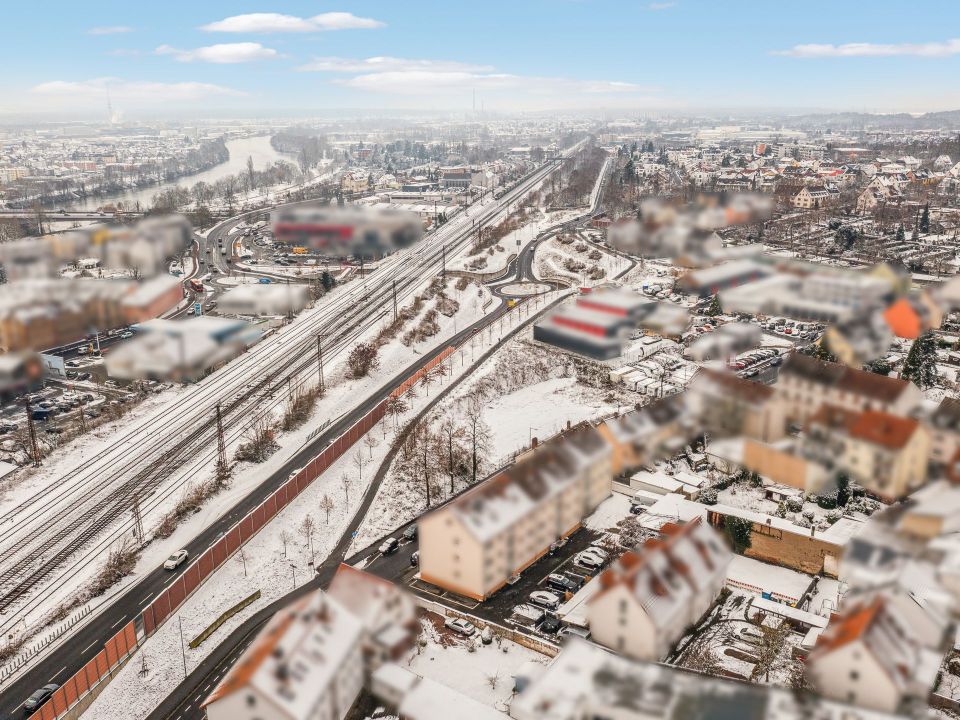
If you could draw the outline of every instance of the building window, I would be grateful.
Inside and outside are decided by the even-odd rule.
[[[856,670],[851,670],[850,673],[850,679],[854,681],[858,680],[859,678],[859,672]]]

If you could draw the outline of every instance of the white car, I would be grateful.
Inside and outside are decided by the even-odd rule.
[[[574,557],[574,562],[578,565],[592,571],[600,569],[604,562],[598,557],[585,552],[581,552]]]
[[[187,561],[189,554],[185,549],[181,549],[172,554],[164,563],[164,569],[169,570],[174,570]]]
[[[584,550],[584,552],[595,555],[604,561],[609,560],[609,552],[597,545],[592,545]]]
[[[473,624],[466,620],[461,618],[448,618],[444,624],[447,628],[455,632],[468,637],[472,636],[476,632],[476,628]]]
[[[560,598],[552,592],[540,590],[531,593],[529,597],[530,602],[536,605],[552,610],[554,610],[558,608],[560,604]]]

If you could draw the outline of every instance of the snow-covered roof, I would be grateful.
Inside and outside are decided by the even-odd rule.
[[[205,702],[206,706],[236,692],[255,690],[277,707],[283,708],[290,717],[308,717],[314,712],[318,699],[322,697],[360,641],[363,633],[363,623],[328,595],[318,590],[278,613],[246,651]]]

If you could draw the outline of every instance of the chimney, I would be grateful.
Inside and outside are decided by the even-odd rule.
[[[533,437],[531,441],[531,449],[536,449],[538,446],[538,439],[537,437]]]
[[[567,430],[570,430],[571,428],[571,421],[568,419],[566,422],[566,426]]]

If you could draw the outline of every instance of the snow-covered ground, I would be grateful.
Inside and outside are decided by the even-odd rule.
[[[225,623],[210,639],[195,650],[187,649],[188,671],[201,661],[215,645],[248,617],[292,589],[295,576],[300,585],[327,556],[358,507],[376,469],[383,460],[395,436],[394,419],[386,418],[367,434],[374,442],[359,442],[302,493],[243,548],[243,560],[239,553],[222,566],[175,614],[182,620],[185,639],[194,637],[224,610],[259,589],[262,597]],[[171,617],[144,646],[149,673],[141,678],[139,659],[126,666],[87,712],[94,718],[115,718],[118,708],[125,707],[124,717],[143,718],[166,696],[182,675],[182,662],[179,656],[179,620]],[[422,388],[412,397],[408,397],[410,407],[405,416],[398,419],[399,425],[429,402],[429,396]],[[462,371],[455,353],[450,364],[455,375],[443,377],[434,387],[433,394],[440,390]],[[385,377],[336,384],[334,390],[356,391],[355,383],[381,384]],[[315,526],[312,553],[304,528],[304,520],[311,516]],[[369,513],[377,515],[387,509],[379,503],[392,500],[378,495]],[[477,311],[472,302],[463,302],[461,322],[469,322],[468,313]],[[326,495],[333,503],[328,522],[320,502]],[[399,352],[393,346],[404,346],[395,341],[384,347],[386,357]],[[453,319],[447,319],[447,326],[441,333],[452,332]],[[325,417],[318,408],[313,418]],[[363,466],[358,468],[357,455],[363,458]],[[305,428],[316,428],[316,423],[308,423]],[[136,702],[129,703],[130,696],[136,696]]]
[[[613,277],[628,267],[630,261],[577,238],[571,244],[563,244],[555,237],[541,243],[537,246],[534,267],[534,274],[539,279],[561,279],[570,281],[582,286],[594,286],[610,282]],[[583,270],[569,270],[564,266],[568,261],[584,264]],[[603,269],[602,277],[592,278],[587,274],[594,268]],[[599,258],[591,259],[591,254],[599,254]],[[578,251],[577,247],[585,247],[583,251]]]
[[[483,252],[476,255],[470,255],[464,254],[454,260],[450,265],[451,269],[469,270],[471,265],[477,258],[482,257],[486,259],[486,265],[478,270],[485,273],[502,269],[506,267],[510,257],[516,255],[539,235],[550,227],[575,218],[584,213],[585,209],[547,211],[543,208],[538,208],[536,218],[502,238],[496,245]]]
[[[480,474],[484,475],[509,460],[513,454],[529,445],[532,437],[546,439],[565,427],[568,420],[572,424],[606,415],[629,406],[636,397],[622,389],[596,388],[578,381],[568,355],[538,346],[532,348],[529,329],[525,329],[489,358],[466,380],[458,386],[434,408],[423,423],[434,430],[445,420],[451,420],[460,427],[466,427],[469,398],[479,393],[482,400],[481,420],[489,435]],[[376,502],[365,518],[351,549],[358,550],[410,521],[425,510],[425,498],[418,492],[411,492],[395,461],[379,491]],[[450,487],[445,480],[434,490],[433,501],[437,502],[450,495]],[[461,361],[482,354],[483,348],[472,349],[467,344]],[[477,336],[479,342],[489,342],[485,333]],[[459,362],[457,353],[453,363],[456,372]],[[456,483],[455,491],[462,490],[462,485]]]
[[[465,639],[437,627],[442,625],[442,619],[434,615],[422,621],[421,643],[400,664],[417,674],[453,689],[474,700],[506,713],[513,695],[514,684],[513,677],[532,662],[545,665],[551,661],[549,657],[504,638],[485,646],[476,637]],[[456,709],[450,708],[450,717],[457,717]]]
[[[438,313],[439,331],[426,341],[407,347],[397,338],[380,348],[380,366],[363,379],[346,379],[345,353],[329,359],[325,365],[326,396],[317,403],[312,420],[295,430],[279,434],[277,440],[280,447],[266,462],[259,464],[240,463],[235,467],[229,488],[207,500],[199,512],[185,519],[169,538],[154,540],[145,545],[133,573],[122,580],[112,592],[84,603],[92,612],[107,604],[114,594],[136,582],[143,573],[150,571],[202,529],[275,472],[308,441],[308,437],[325,420],[334,420],[414,362],[424,349],[440,346],[457,332],[498,307],[498,301],[482,307],[490,298],[489,291],[473,284],[458,292],[450,281],[449,294],[461,305],[451,318]],[[177,400],[188,397],[195,386],[176,386],[162,394],[149,397],[128,416],[79,438],[62,451],[54,453],[39,470],[26,468],[8,477],[0,488],[0,503],[4,508],[14,507],[43,489],[78,463],[102,453],[105,443],[116,440],[118,432],[129,426],[131,416],[149,420]],[[32,632],[41,628],[52,611],[84,591],[114,542],[103,541],[99,551],[74,572],[65,574],[45,589],[45,597],[39,598],[18,628]],[[194,486],[212,479],[214,463],[199,457],[183,468],[151,498],[140,505],[148,538],[166,513]],[[228,445],[228,455],[232,456],[243,435],[238,433]],[[379,331],[380,323],[367,328],[365,336],[371,337]],[[281,402],[274,409],[273,417],[278,420],[286,404]],[[433,301],[427,301],[423,312],[433,306]],[[131,439],[128,444],[132,449],[137,443]],[[308,385],[316,380],[313,374]]]

